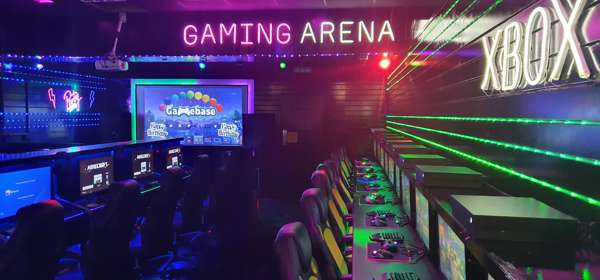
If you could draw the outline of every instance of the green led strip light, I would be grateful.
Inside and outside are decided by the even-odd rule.
[[[595,199],[569,190],[565,188],[545,181],[525,174],[504,166],[492,162],[487,160],[441,144],[418,136],[386,125],[387,130],[402,134],[422,142],[436,148],[458,156],[467,160],[475,162],[487,167],[506,174],[515,176],[537,185],[569,196],[597,207],[600,207],[600,201]]]
[[[461,18],[467,13],[470,12],[474,5],[480,1],[481,0],[472,0],[466,8],[457,16],[452,20],[450,24],[446,25],[444,29],[440,32],[420,51],[421,53],[427,51],[431,45],[435,43],[437,39],[453,26],[456,21]],[[414,62],[417,60],[418,56],[414,56],[412,60],[404,65],[404,66],[401,70],[396,73],[396,75],[388,80],[388,83],[394,79],[410,66]]]
[[[544,119],[522,118],[507,118],[485,117],[474,117],[452,116],[409,116],[411,115],[399,116],[389,115],[385,118],[394,119],[412,119],[433,120],[454,121],[477,122],[505,123],[532,124],[540,124],[563,125],[593,125],[595,126],[600,125],[600,121],[590,120],[576,120],[554,119]]]
[[[600,160],[572,155],[540,149],[531,147],[493,140],[484,138],[481,138],[463,134],[434,129],[418,126],[390,121],[386,121],[386,123],[420,130],[444,135],[476,142],[498,146],[504,148],[509,148],[513,149],[557,158],[564,159],[596,166],[600,166]]]
[[[423,62],[427,61],[440,50],[451,42],[457,37],[474,24],[480,19],[487,14],[496,8],[500,4],[504,1],[502,0],[496,0],[493,4],[480,14],[473,19],[468,25],[463,28],[448,40],[442,44],[435,50],[424,59],[423,58]],[[389,91],[396,85],[405,78],[416,69],[420,66],[413,66],[409,71],[405,73],[402,77],[386,88],[386,91]]]
[[[436,17],[433,26],[427,30],[427,33],[421,37],[420,41],[418,43],[407,55],[398,65],[388,76],[388,80],[391,80],[390,76],[391,77],[404,63],[424,41],[425,39],[439,24],[457,5],[461,0],[455,0],[449,8],[445,11],[441,17]]]

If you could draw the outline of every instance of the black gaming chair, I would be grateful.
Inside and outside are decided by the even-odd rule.
[[[134,229],[135,220],[136,220],[135,210],[140,201],[139,186],[135,180],[125,180],[112,184],[108,193],[106,207],[94,216],[91,227],[89,241],[82,247],[83,257],[83,270],[86,280],[117,279],[136,279],[136,274],[134,271],[134,259],[130,249],[130,242]]]
[[[5,279],[13,279],[17,280],[24,279],[53,279],[57,271],[57,263],[63,250],[64,228],[64,210],[61,204],[54,200],[47,201],[38,203],[18,209],[16,217],[16,229],[7,244],[1,249],[0,258],[0,278]]]
[[[339,207],[341,206],[345,206],[345,204],[338,205],[335,199],[337,196],[340,200],[339,193],[328,184],[328,180],[325,171],[321,170],[315,170],[311,176],[311,181],[312,187],[321,189],[322,195],[325,200],[327,210],[326,214],[329,218],[333,227],[334,234],[339,243],[350,237],[353,233],[353,228],[349,222],[351,217],[346,207]],[[342,212],[338,209],[342,209],[346,212]]]
[[[321,279],[316,261],[313,257],[310,237],[305,226],[299,222],[295,222],[283,225],[277,234],[274,244],[275,252],[279,262],[279,266],[282,280],[317,280]]]
[[[183,196],[181,209],[182,219],[182,227],[181,232],[188,232],[197,231],[202,228],[204,219],[204,210],[203,203],[208,195],[212,182],[211,173],[211,166],[209,156],[206,154],[200,154],[195,159],[189,183],[185,187]]]
[[[185,173],[183,169],[176,167],[164,171],[161,176],[160,181],[161,188],[153,194],[149,206],[146,210],[145,220],[142,225],[141,234],[141,241],[142,245],[140,257],[142,260],[167,254],[172,249],[174,234],[173,221],[178,201],[182,194],[184,187],[184,177]]]
[[[333,230],[328,220],[328,213],[327,201],[324,194],[320,188],[312,188],[304,191],[301,200],[302,209],[305,215],[306,224],[312,243],[319,267],[319,271],[321,271],[324,278],[328,280],[347,279],[351,279],[350,268],[334,235]]]

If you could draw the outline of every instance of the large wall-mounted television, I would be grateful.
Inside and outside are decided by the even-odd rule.
[[[182,145],[217,146],[241,146],[243,142],[243,131],[244,127],[242,114],[253,113],[253,80],[137,80],[133,79],[132,84],[132,108],[133,112],[132,139],[156,140],[179,137],[183,138]]]

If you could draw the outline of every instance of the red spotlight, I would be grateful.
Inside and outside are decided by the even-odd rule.
[[[385,57],[379,61],[379,67],[383,69],[387,69],[390,66],[391,62],[389,58]]]

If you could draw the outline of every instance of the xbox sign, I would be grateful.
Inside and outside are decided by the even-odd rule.
[[[526,21],[515,21],[509,22],[491,36],[482,37],[483,52],[486,63],[481,85],[482,91],[500,91],[504,92],[561,80],[567,78],[566,72],[575,71],[580,79],[589,79],[592,75],[579,36],[582,28],[587,28],[582,14],[590,0],[574,0],[572,5],[565,6],[560,0],[552,0],[548,7],[539,6],[531,8]],[[568,58],[572,58],[573,62],[566,63]]]

